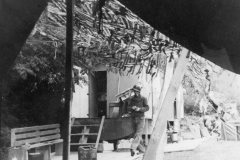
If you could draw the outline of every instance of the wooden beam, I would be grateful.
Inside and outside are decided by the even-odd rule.
[[[168,59],[167,57],[167,62],[165,70],[164,79],[162,83],[161,93],[160,94],[156,109],[154,116],[154,121],[153,125],[155,126],[157,118],[160,112],[163,102],[164,99],[166,95],[167,91],[168,87],[169,89],[170,84],[169,82],[171,81],[173,74],[175,60],[173,60],[169,61],[170,56]]]
[[[163,132],[164,133],[161,138],[160,143],[160,144],[156,153],[156,159],[159,160],[163,160],[164,156],[164,150],[165,146],[167,143],[167,137],[168,139],[167,135],[166,130],[167,132],[167,128],[165,128]]]
[[[97,149],[99,144],[99,140],[100,140],[103,126],[105,118],[105,116],[103,116],[101,122],[99,129],[97,138],[95,146],[96,150]]]
[[[63,160],[69,160],[70,150],[70,137],[71,117],[71,108],[72,88],[72,65],[73,57],[72,59],[73,45],[73,22],[74,4],[74,0],[68,0],[66,1],[67,9],[67,15],[66,34],[66,53],[65,72],[65,77],[66,75],[65,82],[65,99],[64,114],[65,112],[64,118],[65,116],[64,124],[64,128],[63,147]]]
[[[148,124],[148,118],[146,118],[145,121],[145,144],[148,145],[148,127],[149,129]]]
[[[157,151],[161,153],[159,154],[164,154],[163,148],[165,147],[161,147],[162,149],[158,151],[160,140],[163,140],[163,137],[165,133],[167,125],[167,118],[171,115],[168,111],[168,107],[173,105],[179,86],[180,86],[187,67],[189,55],[190,55],[190,51],[187,51],[184,47],[175,70],[171,81],[165,97],[163,103],[162,107],[159,114],[154,128],[151,137],[150,141],[145,154],[143,160],[156,160],[156,157]],[[160,160],[164,158],[162,157],[164,156],[159,156],[162,158],[157,160]],[[164,142],[163,144],[160,145],[164,145]]]

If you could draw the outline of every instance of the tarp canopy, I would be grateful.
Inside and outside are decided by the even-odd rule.
[[[113,0],[114,1],[106,1],[104,5],[100,10],[97,1],[76,1],[74,9],[75,10],[74,15],[75,18],[74,23],[74,45],[75,51],[74,53],[76,65],[83,66],[83,65],[87,66],[91,63],[85,60],[90,57],[94,60],[94,57],[102,57],[101,61],[95,61],[92,63],[104,63],[108,65],[110,70],[124,71],[127,69],[130,73],[134,73],[135,66],[138,64],[148,66],[147,72],[150,73],[155,74],[164,64],[161,54],[163,54],[174,57],[178,56],[181,49],[181,46],[153,28],[117,1]],[[41,17],[32,33],[32,38],[27,41],[34,43],[38,38],[40,33],[42,43],[52,43],[57,48],[60,44],[65,42],[66,18],[66,8],[65,1],[52,0]],[[140,67],[139,73],[143,67]]]

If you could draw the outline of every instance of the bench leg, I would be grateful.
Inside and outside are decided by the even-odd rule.
[[[63,143],[58,143],[56,144],[55,145],[55,149],[56,155],[62,155],[63,151]]]
[[[23,160],[28,160],[28,150],[29,149],[25,148],[25,146],[23,146],[21,147],[23,156]]]
[[[48,160],[51,160],[51,146],[49,144],[48,148],[48,152],[47,157],[48,155]]]
[[[24,156],[24,160],[28,160],[28,150],[24,150],[23,152]]]

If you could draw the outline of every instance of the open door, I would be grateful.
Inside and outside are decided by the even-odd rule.
[[[106,116],[107,114],[107,103],[106,99],[107,95],[107,72],[105,71],[98,71],[94,72],[94,75],[90,75],[89,78],[89,116],[90,118]]]

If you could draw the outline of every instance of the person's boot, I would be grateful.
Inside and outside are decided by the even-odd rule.
[[[134,156],[135,155],[135,151],[133,149],[129,150],[131,151],[131,156]]]
[[[144,154],[146,150],[143,144],[140,143],[138,147],[137,146],[137,150],[140,152],[137,154]]]

